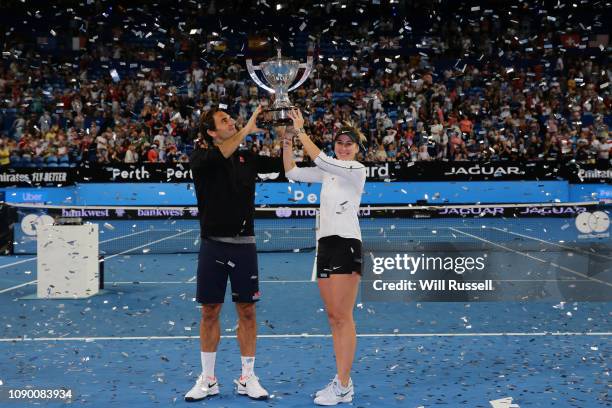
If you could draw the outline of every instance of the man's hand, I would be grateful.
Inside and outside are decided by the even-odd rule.
[[[255,110],[246,124],[243,129],[249,134],[258,132],[262,132],[263,130],[258,128],[256,123],[258,115],[262,112],[262,105],[259,105]]]
[[[246,136],[252,133],[259,132],[263,132],[263,130],[258,128],[256,124],[257,116],[262,112],[262,107],[261,105],[256,108],[251,117],[244,127],[235,134],[229,138],[218,144],[217,144],[223,156],[226,158],[230,157],[236,150],[242,142]]]
[[[274,128],[274,129],[279,138],[281,138],[281,139],[285,137],[286,129],[286,127],[284,126],[278,126]]]
[[[242,142],[247,135],[252,133],[264,131],[256,127],[256,123],[257,117],[262,110],[262,106],[258,106],[253,113],[251,117],[244,127],[235,134],[217,145],[225,158],[229,158],[236,150]]]

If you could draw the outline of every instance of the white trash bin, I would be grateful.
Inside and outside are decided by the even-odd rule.
[[[37,296],[41,298],[70,299],[91,297],[99,292],[98,229],[98,224],[86,224],[84,225],[41,225],[37,231]]]

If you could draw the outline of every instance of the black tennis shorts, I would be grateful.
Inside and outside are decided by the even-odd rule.
[[[224,303],[228,277],[231,283],[232,298],[233,302],[244,303],[252,303],[258,301],[260,296],[258,280],[258,268],[256,248],[255,244],[238,244],[226,243],[203,238],[201,243],[198,261],[196,301],[203,304],[209,304]]]
[[[353,272],[362,273],[362,241],[352,238],[345,238],[335,235],[320,238],[318,241],[317,260],[317,278],[328,278],[331,274],[350,274]]]

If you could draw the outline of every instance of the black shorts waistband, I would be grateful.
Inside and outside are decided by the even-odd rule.
[[[346,241],[357,242],[361,243],[361,240],[360,240],[356,238],[350,238],[342,237],[338,235],[330,235],[332,236],[327,236],[319,238],[318,241],[319,243],[324,242],[338,242],[346,240]]]

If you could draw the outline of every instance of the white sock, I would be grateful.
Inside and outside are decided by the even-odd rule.
[[[215,368],[216,352],[201,352],[202,373],[206,376],[204,377],[215,378],[214,370]]]
[[[247,378],[253,375],[254,375],[254,364],[255,358],[254,356],[250,357],[241,356],[242,368],[242,378]]]

